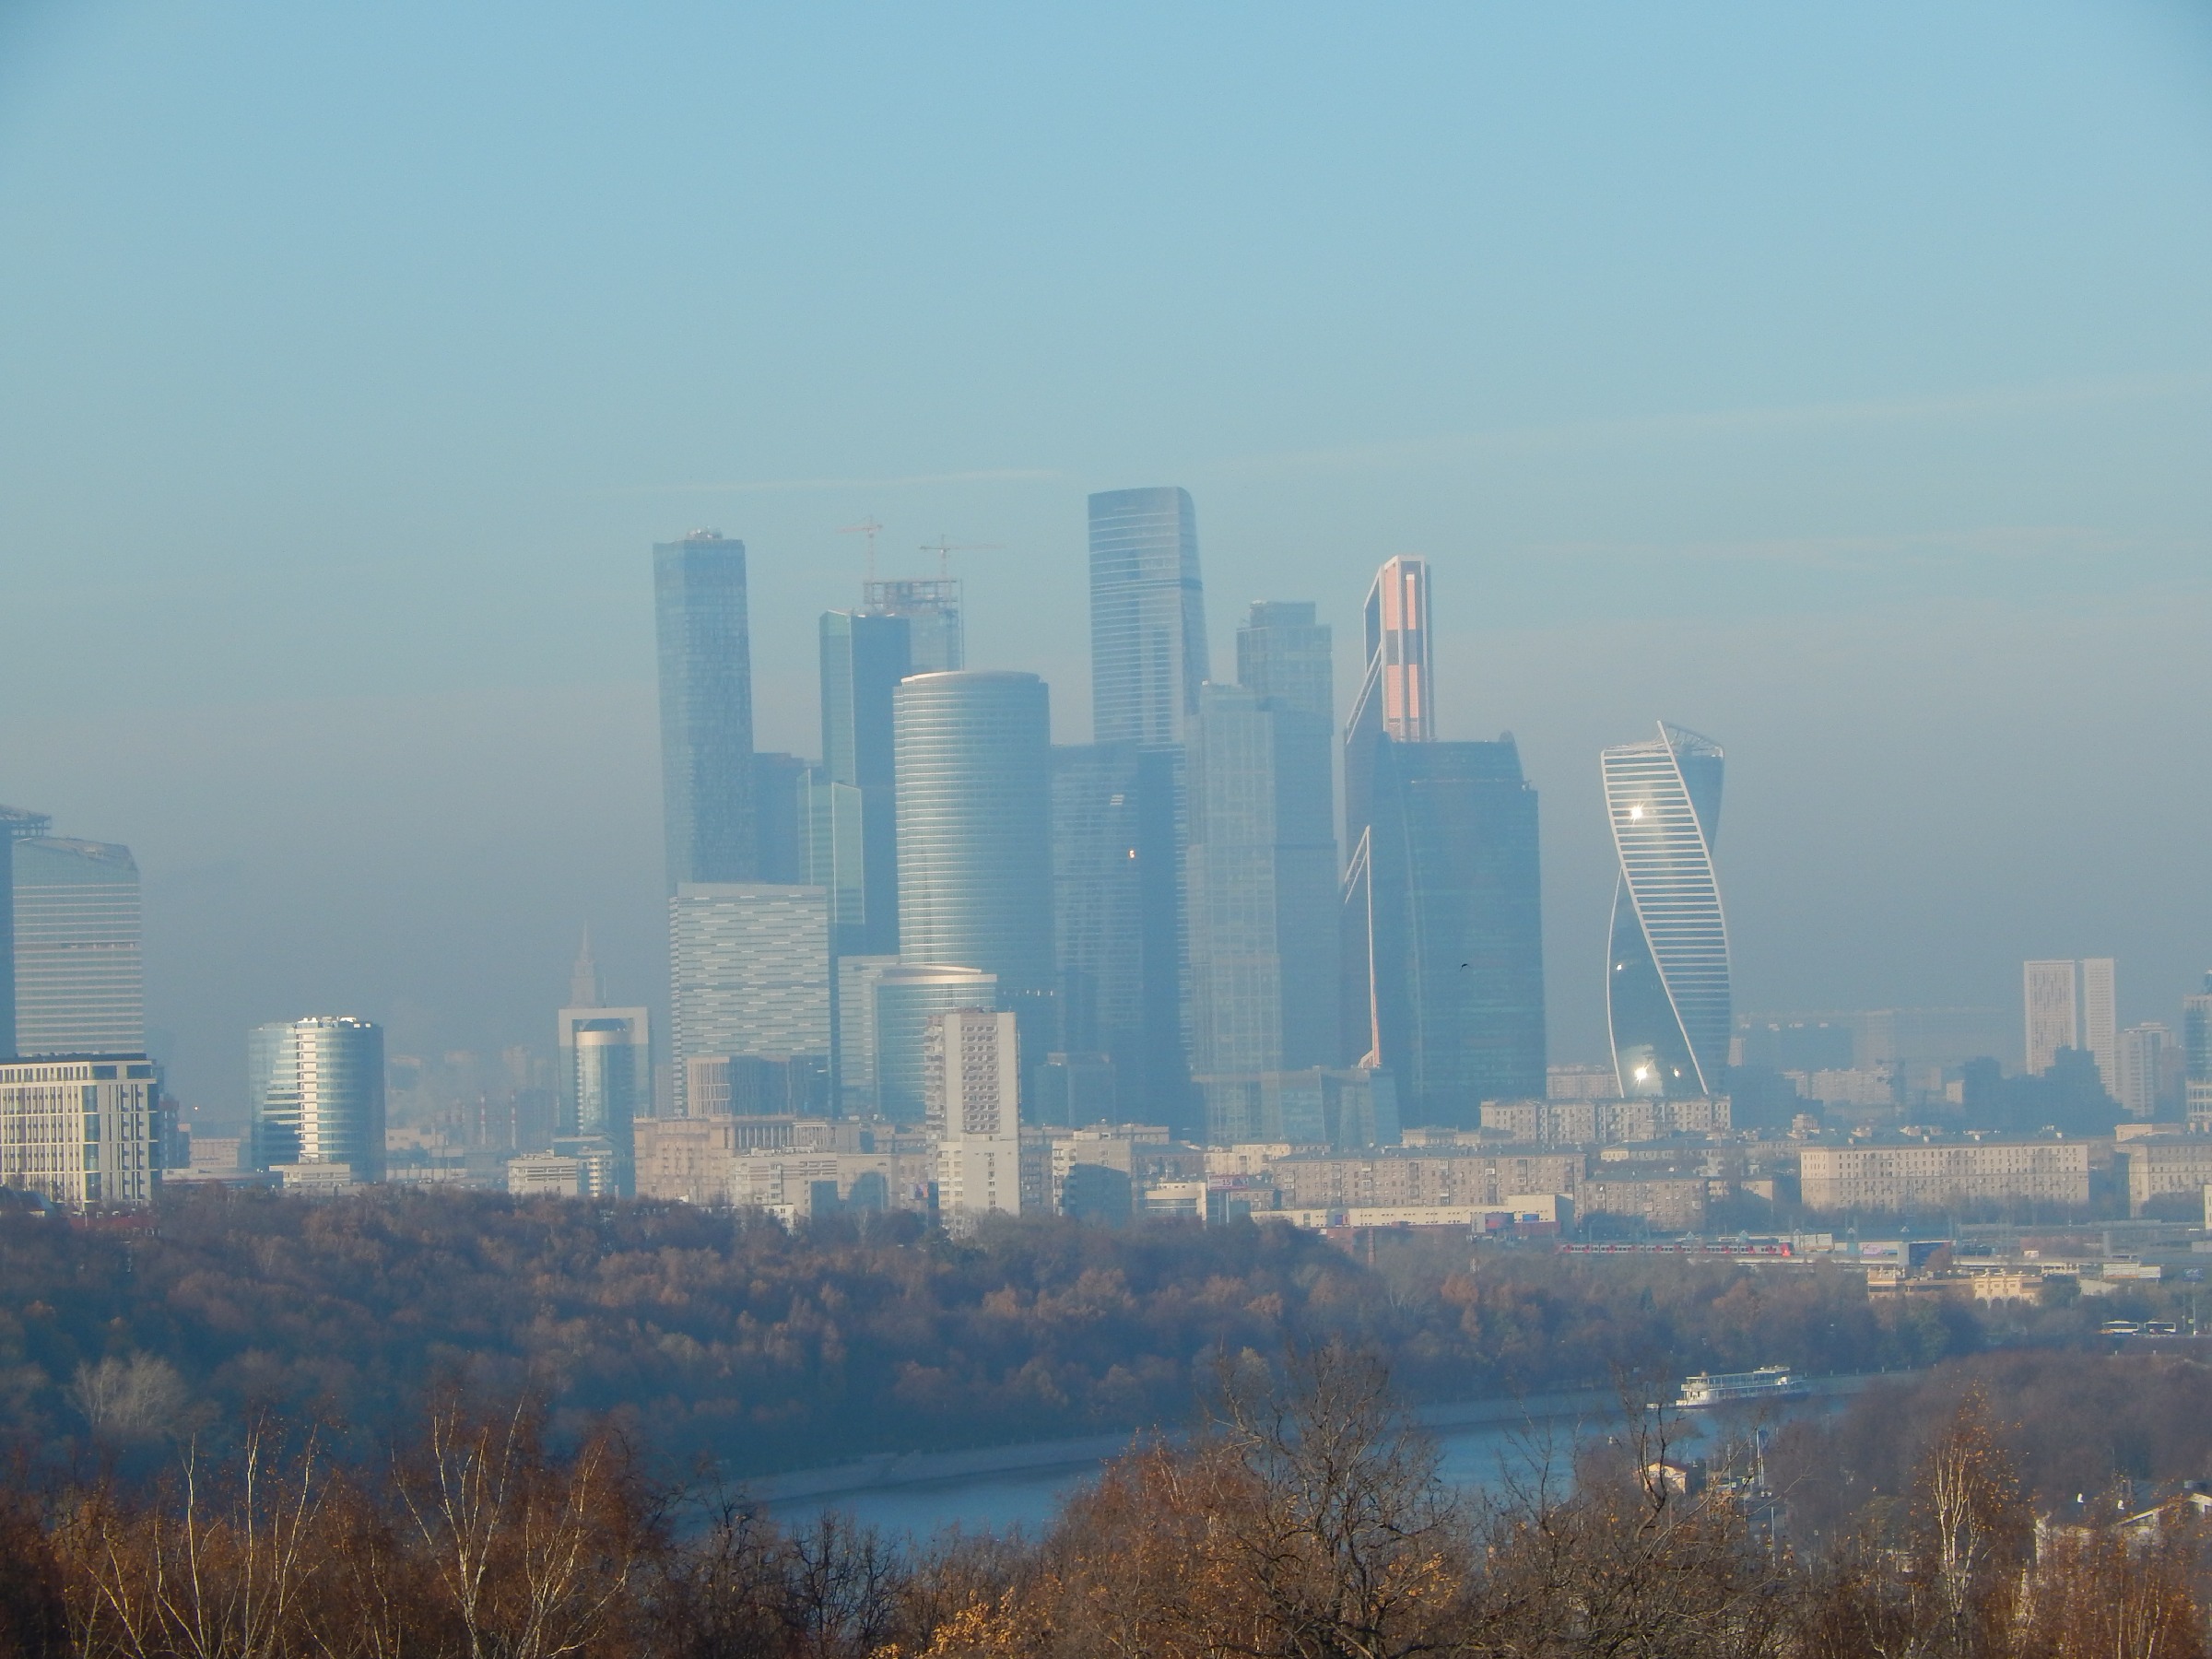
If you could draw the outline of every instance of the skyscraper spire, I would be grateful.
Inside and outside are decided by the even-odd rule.
[[[579,952],[572,968],[569,1006],[575,1008],[597,1008],[604,1006],[603,991],[593,951],[587,924],[583,930]]]

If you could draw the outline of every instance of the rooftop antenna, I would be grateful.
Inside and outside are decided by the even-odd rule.
[[[837,528],[837,534],[864,534],[866,537],[866,580],[872,582],[876,580],[877,567],[876,554],[877,535],[885,526],[871,516],[859,524]]]

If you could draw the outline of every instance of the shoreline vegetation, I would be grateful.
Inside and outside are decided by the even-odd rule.
[[[2205,1659],[2212,1545],[2201,1476],[2212,1446],[2206,1368],[2172,1357],[2037,1353],[1946,1361],[1925,1377],[1868,1388],[1834,1423],[1801,1421],[1686,1459],[1665,1415],[1623,1406],[1613,1433],[1560,1455],[1535,1440],[1495,1492],[1470,1496],[1444,1485],[1435,1444],[1394,1396],[1378,1357],[1340,1344],[1290,1344],[1273,1355],[1221,1354],[1205,1377],[1202,1421],[1184,1443],[1139,1439],[1032,1534],[946,1533],[900,1543],[831,1511],[788,1527],[711,1481],[665,1479],[630,1437],[606,1421],[562,1441],[537,1403],[433,1389],[378,1456],[347,1459],[316,1429],[258,1413],[220,1458],[189,1444],[134,1481],[112,1467],[0,1488],[0,1659]],[[2142,1460],[2069,1502],[2064,1489],[2084,1448]],[[2079,1415],[2117,1406],[2127,1422],[2081,1437]]]

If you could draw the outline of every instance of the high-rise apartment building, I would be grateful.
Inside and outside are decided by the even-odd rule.
[[[1373,759],[1377,745],[1385,738],[1404,745],[1434,740],[1428,565],[1422,559],[1400,556],[1384,562],[1373,581],[1363,609],[1365,659],[1361,681],[1346,730],[1346,845],[1347,857],[1355,855],[1369,820]]]
[[[41,835],[12,841],[12,894],[14,1053],[25,1057],[50,1054],[129,1054],[145,1053],[141,893],[137,868],[127,847]]]
[[[673,894],[682,884],[748,882],[759,878],[759,864],[745,544],[705,529],[653,547],[667,889]]]
[[[912,641],[916,625],[928,626],[931,615],[863,613],[825,612],[819,623],[820,699],[823,762],[818,792],[822,834],[811,878],[838,893],[836,945],[840,955],[895,953],[898,944],[894,696],[899,682],[916,671]],[[957,645],[957,608],[952,613]]]
[[[249,1036],[248,1072],[254,1164],[264,1170],[291,1166],[343,1166],[347,1178],[357,1183],[382,1182],[385,1172],[385,1077],[383,1030],[373,1023],[347,1017],[312,1017],[255,1027]]]
[[[2149,1122],[2158,1118],[2161,1080],[2166,1056],[2175,1044],[2172,1030],[2163,1024],[2152,1022],[2128,1028],[2117,1036],[2118,1088],[2114,1095],[2124,1112],[2136,1121]]]
[[[951,1009],[996,1007],[1000,992],[994,975],[960,966],[900,964],[873,975],[874,1072],[877,1111],[896,1124],[923,1122],[927,1110],[926,1045],[931,1019]]]
[[[0,1186],[38,1193],[55,1205],[76,1211],[117,1206],[135,1207],[149,1204],[159,1190],[164,1109],[152,1063],[142,1053],[0,1060]]]
[[[1390,1070],[1404,1123],[1476,1128],[1483,1100],[1539,1097],[1547,1085],[1537,794],[1523,775],[1515,742],[1406,742],[1383,735],[1371,749],[1371,814],[1344,883],[1341,1038],[1347,1063]]]
[[[2116,1007],[2115,962],[2108,959],[2029,960],[2023,964],[2026,1065],[2028,1075],[2040,1076],[2051,1067],[2062,1048],[2085,1051],[2095,1060],[2105,1092],[2118,1099],[2121,1087]]]
[[[1655,740],[1607,748],[1601,756],[1602,782],[1618,865],[1607,971],[1609,1024],[1617,1078],[1622,1096],[1696,1097],[1722,1093],[1732,1027],[1729,946],[1713,855],[1722,796],[1724,756],[1721,748],[1696,734],[1661,722]]]
[[[1241,688],[1206,685],[1189,742],[1190,814],[1186,871],[1193,1007],[1192,1066],[1197,1075],[1300,1071],[1335,1060],[1337,860],[1333,821],[1332,723],[1326,713]]]
[[[743,883],[686,883],[670,900],[673,1075],[678,1116],[688,1109],[682,1096],[686,1065],[692,1056],[754,1057],[782,1061],[807,1056],[827,1068],[832,1046],[829,893],[819,887]]]
[[[940,1207],[947,1225],[958,1232],[971,1227],[984,1214],[1020,1215],[1020,1142],[1017,1106],[1020,1068],[1016,1018],[1009,1013],[970,1008],[947,1010],[929,1017],[925,1036],[924,1064],[927,1121],[937,1138],[937,1174]]]
[[[970,670],[910,677],[894,697],[900,957],[909,965],[967,967],[994,975],[1002,1006],[1019,1013],[1035,1053],[1050,1051],[1054,971],[1049,787],[1050,721],[1047,688],[1034,674]]]
[[[1210,677],[1194,505],[1187,490],[1170,487],[1095,493],[1088,499],[1094,735],[1097,741],[1170,745],[1182,741],[1186,723],[1196,715],[1200,686]]]

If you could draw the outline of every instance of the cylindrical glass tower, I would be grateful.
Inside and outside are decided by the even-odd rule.
[[[1005,997],[1049,995],[1054,980],[1049,795],[1049,690],[1038,676],[1019,672],[959,671],[918,675],[901,681],[894,699],[900,959],[909,964],[959,965],[994,974]]]
[[[385,1085],[383,1033],[374,1023],[346,1017],[312,1017],[258,1027],[250,1034],[249,1072],[253,1092],[254,1157],[258,1168],[291,1163],[347,1165],[356,1182],[382,1182],[385,1172]]]
[[[995,1009],[998,988],[993,975],[962,966],[909,965],[888,968],[877,976],[872,987],[877,1111],[896,1123],[918,1123],[925,1116],[924,1049],[930,1015],[962,1008]]]

